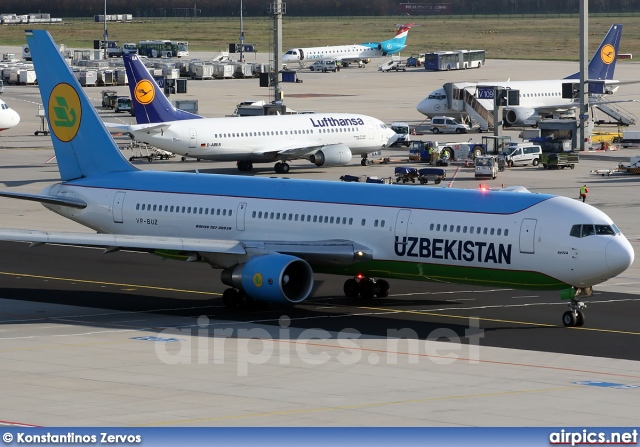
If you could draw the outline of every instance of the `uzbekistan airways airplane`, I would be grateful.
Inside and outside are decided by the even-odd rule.
[[[108,125],[131,134],[135,139],[174,153],[194,158],[219,161],[237,161],[239,170],[251,171],[254,163],[276,161],[274,168],[277,173],[286,173],[290,170],[287,160],[307,159],[318,166],[347,165],[354,155],[361,155],[363,165],[368,164],[367,154],[391,146],[398,136],[394,131],[379,120],[365,115],[345,113],[327,113],[244,117],[206,118],[177,109],[170,103],[146,68],[135,55],[123,55],[124,62],[129,82],[137,125]]]
[[[306,62],[313,62],[319,60],[340,60],[345,67],[350,63],[367,62],[371,58],[376,58],[388,56],[395,54],[399,52],[406,47],[405,43],[410,28],[417,25],[411,24],[397,25],[399,28],[394,38],[381,42],[369,42],[361,44],[304,48],[296,48],[288,50],[282,57],[282,63],[288,63],[299,62],[303,68]]]
[[[16,126],[20,121],[20,117],[18,113],[14,110],[9,107],[4,101],[0,100],[0,131],[8,129]]]
[[[120,249],[133,249],[207,263],[222,270],[221,281],[231,287],[222,294],[225,305],[235,307],[253,300],[294,304],[303,302],[312,292],[314,271],[352,276],[343,284],[346,296],[368,298],[389,296],[389,283],[381,277],[531,289],[567,290],[576,293],[562,319],[565,326],[584,325],[583,303],[576,298],[581,294],[590,295],[592,287],[625,271],[634,260],[634,248],[606,214],[587,204],[566,197],[535,193],[434,188],[189,173],[142,171],[131,165],[123,156],[46,30],[26,31],[33,58],[62,181],[44,189],[40,194],[1,192],[2,196],[38,201],[52,211],[97,231],[93,234],[0,229],[0,240],[106,247],[106,253]]]
[[[464,89],[474,89],[478,86],[496,86],[519,91],[519,106],[504,108],[504,121],[510,125],[535,125],[542,116],[571,110],[579,107],[578,100],[562,97],[562,87],[572,79],[579,83],[580,74],[576,73],[563,79],[549,80],[542,80],[466,83]],[[588,80],[605,81],[605,93],[612,93],[617,89],[618,81],[613,80],[615,66],[622,30],[622,24],[613,24],[592,58],[588,67]],[[450,114],[460,114],[461,110],[453,110],[449,108],[446,92],[443,87],[432,92],[417,105],[417,111],[429,117]],[[488,110],[493,110],[493,98],[477,98],[481,101],[485,101],[485,105]],[[589,101],[592,105],[615,102],[616,101]]]

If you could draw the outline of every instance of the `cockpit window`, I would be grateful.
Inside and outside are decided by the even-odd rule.
[[[601,235],[613,235],[617,234],[615,232],[610,226],[606,225],[595,225],[595,230],[596,234]]]
[[[435,94],[431,94],[428,96],[428,100],[429,99],[441,100],[446,99],[446,95],[441,93],[437,93]]]
[[[575,237],[585,237],[593,235],[613,235],[621,233],[616,226],[602,225],[583,224],[581,225],[573,225],[570,232],[570,236]]]

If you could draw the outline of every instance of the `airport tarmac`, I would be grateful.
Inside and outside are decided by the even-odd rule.
[[[221,305],[219,273],[204,265],[173,262],[138,253],[103,254],[98,250],[2,243],[0,265],[0,383],[2,419],[10,422],[48,426],[309,426],[629,426],[637,424],[640,365],[637,350],[640,272],[636,263],[623,274],[595,288],[597,294],[589,299],[584,328],[564,328],[559,320],[566,306],[555,293],[394,281],[389,299],[350,303],[340,293],[344,278],[318,274],[314,298],[291,309],[267,308],[248,313],[230,312]],[[336,73],[300,73],[303,83],[285,85],[285,102],[293,109],[363,113],[388,121],[406,121],[418,126],[424,119],[414,108],[425,95],[448,81],[563,77],[577,70],[577,62],[489,61],[484,69],[433,74],[417,68],[406,73],[377,73],[374,62],[364,69],[348,68]],[[575,170],[550,171],[532,167],[511,168],[486,183],[490,187],[523,185],[532,191],[576,197],[581,184],[589,184],[588,202],[610,215],[636,248],[640,245],[636,188],[640,177],[628,175],[596,176],[589,171],[614,167],[639,151],[585,152]],[[59,179],[49,137],[32,135],[39,127],[37,86],[7,86],[1,98],[22,115],[21,125],[0,134],[0,188],[34,193]],[[206,116],[230,115],[238,101],[269,98],[256,79],[188,82],[188,93],[171,98],[199,100],[199,113]],[[51,213],[37,203],[0,199],[1,227],[64,231],[90,231]],[[391,177],[395,166],[406,165],[407,149],[384,151],[395,162],[362,167],[356,159],[347,167],[317,168],[305,161],[294,161],[287,176],[336,180],[343,174]],[[134,163],[142,169],[194,171],[240,175],[233,164],[174,160]],[[478,188],[471,169],[451,165],[444,186]],[[616,78],[633,81],[637,63],[618,63]],[[621,86],[616,98],[638,100],[639,86]],[[275,176],[271,164],[257,167],[251,175]],[[417,138],[453,141],[460,136],[426,135]],[[128,116],[102,112],[106,120],[131,120]],[[98,106],[101,87],[86,89]],[[640,117],[640,106],[634,102],[622,106]],[[462,136],[478,141],[479,133]]]

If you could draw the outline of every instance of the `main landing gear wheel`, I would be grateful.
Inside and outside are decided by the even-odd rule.
[[[290,167],[288,163],[284,162],[278,162],[274,165],[274,169],[276,173],[281,174],[285,174],[289,172]]]
[[[356,298],[359,296],[364,299],[368,300],[376,297],[381,298],[389,296],[390,285],[386,280],[363,277],[357,277],[346,280],[343,287],[344,295],[350,298]]]
[[[253,299],[247,295],[245,293],[233,288],[227,288],[223,293],[223,302],[226,308],[231,309],[250,309],[254,304]]]
[[[587,307],[584,303],[574,298],[569,304],[570,310],[565,312],[562,317],[563,325],[566,327],[580,327],[584,325],[585,321],[585,316],[583,310]]]
[[[368,166],[370,163],[371,162],[367,159],[369,158],[362,158],[361,162],[361,166]]]
[[[248,172],[252,170],[253,168],[252,162],[248,161],[239,161],[238,160],[237,165],[239,171]]]

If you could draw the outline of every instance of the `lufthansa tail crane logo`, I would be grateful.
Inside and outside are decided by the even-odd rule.
[[[49,97],[48,112],[49,123],[51,131],[57,138],[63,142],[68,142],[74,139],[78,132],[81,120],[82,110],[80,99],[77,92],[71,85],[64,83],[60,83],[54,87]]]
[[[155,96],[155,90],[153,84],[149,80],[143,79],[136,84],[134,91],[135,100],[142,105],[146,105],[152,102]]]
[[[601,58],[601,59],[606,65],[611,64],[614,60],[616,56],[615,48],[611,44],[607,44],[602,47],[600,54]]]

